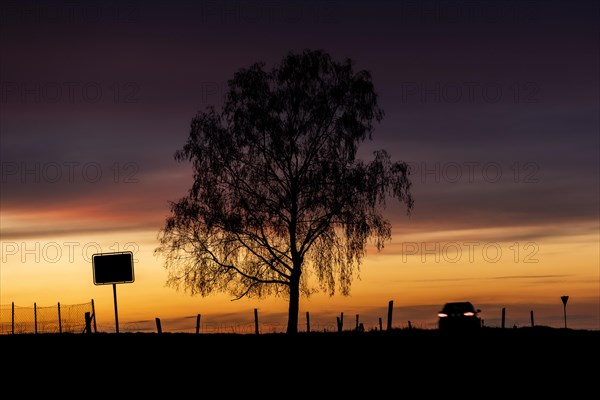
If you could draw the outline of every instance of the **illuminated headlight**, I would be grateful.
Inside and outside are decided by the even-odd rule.
[[[438,317],[443,318],[448,317],[448,315],[444,313],[438,313]]]
[[[468,317],[472,316],[476,315],[472,312],[466,312],[462,315],[466,316],[470,316]]]

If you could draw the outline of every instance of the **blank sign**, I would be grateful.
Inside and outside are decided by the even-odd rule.
[[[108,253],[94,254],[92,257],[94,280],[94,284],[98,285],[118,283],[130,283],[134,281],[133,256],[133,252],[117,252],[113,253]]]

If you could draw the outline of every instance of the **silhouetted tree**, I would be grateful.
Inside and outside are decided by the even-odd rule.
[[[319,287],[333,296],[337,288],[344,295],[349,294],[351,283],[370,241],[380,250],[391,237],[391,223],[382,216],[386,197],[391,196],[406,204],[407,214],[413,207],[407,164],[402,162],[392,162],[386,151],[375,151],[373,161],[366,163],[355,158],[359,144],[372,137],[373,123],[383,117],[369,72],[362,70],[354,73],[352,61],[334,62],[327,52],[306,50],[300,53],[291,52],[275,67],[268,72],[260,62],[238,71],[228,83],[228,90],[221,112],[210,107],[193,117],[187,143],[174,155],[177,161],[189,161],[193,164],[194,182],[186,197],[171,205],[171,213],[159,235],[160,244],[154,252],[165,256],[165,268],[169,271],[167,285],[205,296],[217,291],[228,292],[237,298],[282,295],[289,297],[288,334],[297,333],[300,293],[308,295]]]

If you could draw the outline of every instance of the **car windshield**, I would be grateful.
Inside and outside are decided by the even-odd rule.
[[[474,306],[469,302],[457,302],[453,303],[447,303],[444,307],[443,312],[447,314],[462,314],[466,312],[475,312]]]

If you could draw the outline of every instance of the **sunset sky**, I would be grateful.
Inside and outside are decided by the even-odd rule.
[[[600,245],[599,6],[597,1],[288,1],[31,1],[4,1],[0,7],[0,304],[25,307],[94,302],[99,328],[114,330],[113,287],[94,285],[91,257],[94,253],[129,250],[134,253],[135,282],[117,285],[119,318],[122,329],[153,329],[155,316],[163,319],[163,330],[193,330],[197,313],[208,326],[247,326],[256,307],[267,330],[285,329],[287,306],[285,299],[233,300],[226,294],[201,298],[165,286],[167,275],[162,258],[153,254],[160,229],[169,213],[169,203],[185,196],[192,182],[192,166],[174,161],[173,154],[185,144],[192,116],[209,105],[220,106],[234,71],[263,60],[269,69],[290,51],[325,49],[335,60],[354,59],[356,69],[370,70],[385,116],[358,156],[370,161],[373,150],[386,149],[394,159],[411,163],[415,208],[408,217],[400,204],[389,203],[385,213],[393,225],[393,238],[380,253],[370,248],[348,297],[317,294],[300,300],[300,324],[309,310],[314,328],[335,329],[335,317],[343,312],[352,324],[357,313],[367,329],[386,316],[389,301],[394,300],[394,326],[435,328],[437,313],[446,301],[470,300],[480,310],[486,325],[499,327],[502,307],[506,308],[506,325],[527,326],[533,309],[536,324],[562,328],[564,323],[561,296],[568,295],[567,315],[569,328],[600,329]]]

